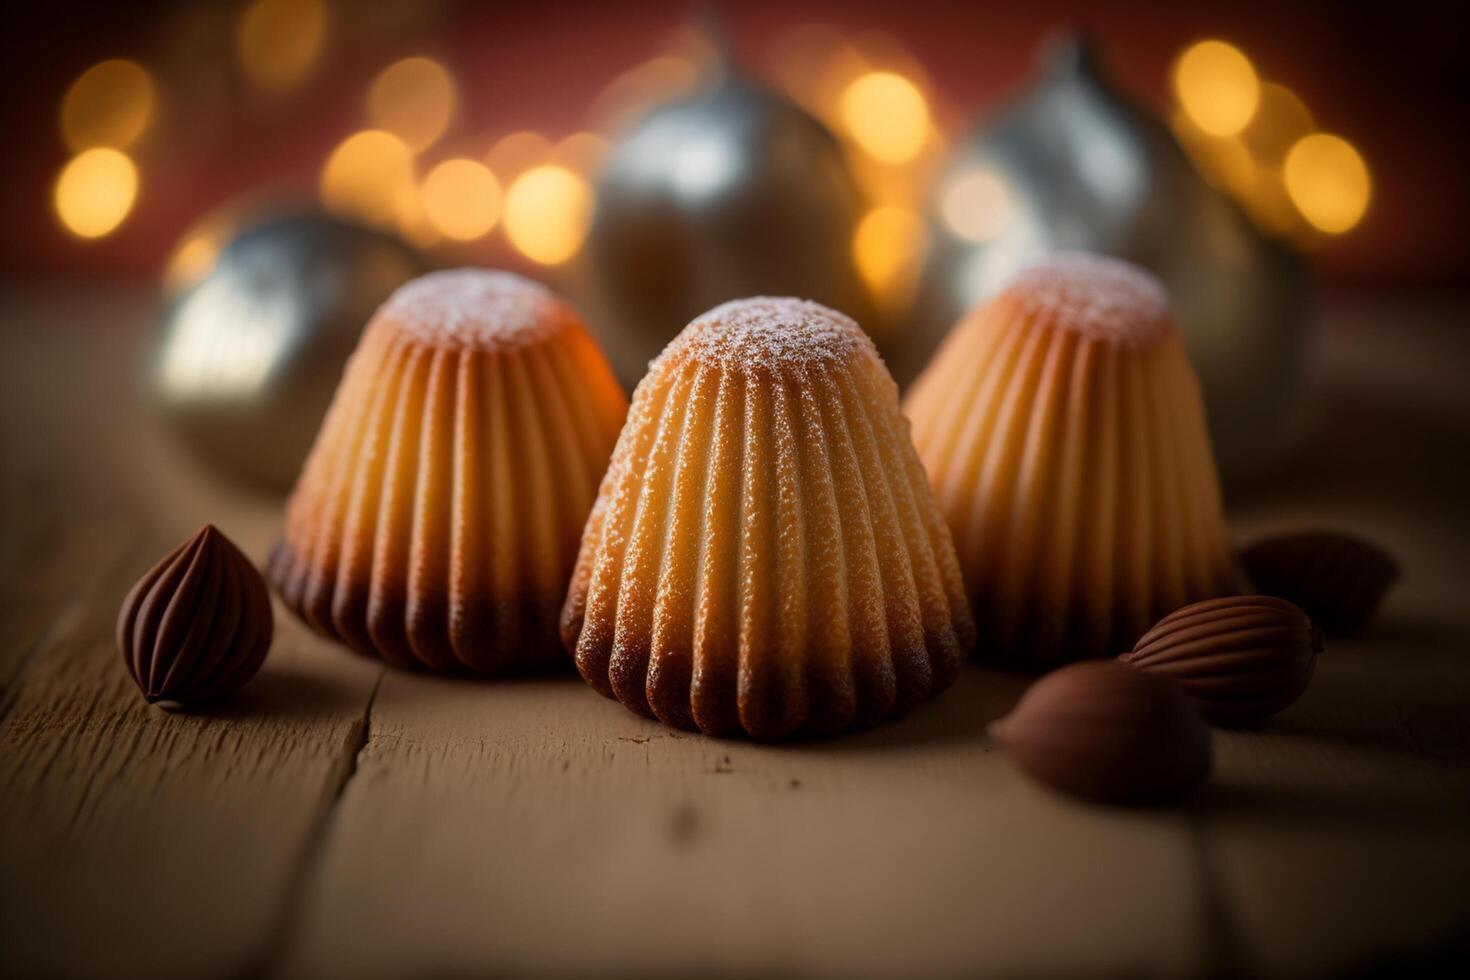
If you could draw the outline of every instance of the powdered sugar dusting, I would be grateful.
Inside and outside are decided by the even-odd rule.
[[[721,366],[744,366],[774,368],[793,367],[803,368],[844,362],[854,355],[878,356],[870,339],[852,318],[813,301],[786,297],[755,297],[727,302],[694,319],[651,365],[651,371],[667,363],[689,360]]]
[[[1152,343],[1171,330],[1167,292],[1160,281],[1151,273],[1134,264],[1114,258],[1082,252],[1060,252],[1024,270],[1007,289],[1029,312],[1047,317],[1057,327],[1129,343]]]
[[[431,344],[451,346],[518,347],[549,337],[575,320],[567,307],[543,285],[510,272],[470,268],[430,272],[399,287],[378,312],[394,321],[404,330]]]

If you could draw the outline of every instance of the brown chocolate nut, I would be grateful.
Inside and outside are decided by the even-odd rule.
[[[1135,670],[1114,661],[1090,661],[1067,666],[1038,679],[1025,693],[1010,715],[989,728],[1020,768],[1038,780],[1065,792],[1101,803],[1157,803],[1183,799],[1208,776],[1211,766],[1211,731],[1190,699],[1170,679]]]
[[[1399,574],[1399,566],[1382,548],[1360,538],[1335,532],[1317,531],[1276,536],[1260,540],[1240,552],[1241,564],[1260,592],[1289,600],[1302,608],[1328,635],[1343,636],[1358,632],[1368,621]]]
[[[269,597],[261,575],[241,551],[212,524],[206,526],[164,557],[138,581],[121,604],[117,628],[117,644],[126,666],[148,702],[188,704],[211,700],[236,690],[253,677],[263,663],[272,638],[273,620]]]
[[[1323,637],[1301,609],[1286,600],[1269,596],[1232,596],[1198,602],[1176,610],[1153,627],[1121,661],[1133,667],[1170,678],[1192,697],[1207,719],[1221,725],[1250,724],[1281,711],[1295,701],[1309,685]]]

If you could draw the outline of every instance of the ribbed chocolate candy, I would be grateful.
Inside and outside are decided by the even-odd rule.
[[[1343,636],[1358,632],[1372,616],[1385,594],[1400,574],[1397,562],[1379,547],[1360,538],[1336,532],[1316,531],[1275,536],[1258,541],[1241,552],[1240,560],[1248,575],[1261,592],[1287,599],[1301,607],[1328,635]]]
[[[118,649],[148,703],[187,704],[209,701],[238,689],[254,676],[266,657],[273,631],[272,611],[263,578],[249,560],[217,527],[207,525],[164,557],[137,582],[122,603],[117,626]]]
[[[1156,624],[1121,661],[1140,670],[1165,676],[1177,682],[1195,701],[1207,719],[1221,725],[1250,724],[1277,713],[1295,701],[1308,686],[1322,642],[1321,633],[1302,610],[1287,600],[1268,596],[1236,596],[1203,601],[1180,608]]]
[[[1173,681],[1110,661],[1090,661],[1058,669],[1032,684],[1009,716],[991,724],[989,733],[1003,744],[1015,763],[1030,776],[1057,789],[1100,803],[1161,803],[1184,798],[1208,776],[1211,765],[1211,733],[1196,707]]]

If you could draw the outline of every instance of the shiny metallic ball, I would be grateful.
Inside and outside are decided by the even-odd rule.
[[[1023,267],[1056,250],[1083,250],[1115,255],[1151,269],[1168,286],[1175,314],[1203,387],[1216,456],[1225,479],[1237,481],[1263,473],[1287,451],[1300,426],[1309,322],[1309,291],[1304,263],[1294,251],[1259,232],[1235,203],[1208,185],[1161,122],[1119,93],[1103,76],[1093,49],[1077,38],[1053,43],[1039,80],[1016,104],[957,148],[931,202],[932,244],[922,285],[914,359],[894,366],[901,379],[914,374],[960,314],[997,292]],[[949,197],[965,179],[994,181],[989,195],[977,194],[972,207],[990,207],[992,214],[956,214],[964,199]]]
[[[150,377],[152,391],[170,425],[198,456],[238,483],[286,490],[296,478],[347,361],[368,318],[398,285],[427,269],[423,259],[399,239],[316,213],[297,213],[260,218],[248,224],[221,250],[211,270],[167,305]]]
[[[599,178],[595,214],[573,287],[597,328],[621,379],[630,385],[643,376],[648,362],[692,317],[726,300],[755,295],[790,295],[813,299],[865,321],[872,303],[852,258],[852,238],[863,211],[862,199],[838,141],[824,126],[790,101],[737,75],[722,74],[691,97],[652,109],[618,144]]]

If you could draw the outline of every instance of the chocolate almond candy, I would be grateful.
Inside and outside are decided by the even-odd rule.
[[[1302,610],[1287,600],[1269,596],[1234,596],[1203,601],[1183,607],[1166,617],[1141,638],[1134,650],[1119,657],[1124,664],[1174,680],[1192,698],[1208,720],[1224,726],[1255,723],[1286,708],[1300,696],[1312,678],[1317,655],[1322,650],[1322,635]]]
[[[211,700],[237,690],[255,675],[265,659],[272,638],[273,620],[268,593],[261,575],[245,555],[214,525],[207,525],[164,557],[137,582],[122,603],[117,626],[117,646],[129,671],[148,703],[191,704]]]
[[[1211,766],[1211,731],[1193,703],[1176,684],[1163,676],[1137,671],[1115,661],[1089,661],[1065,667],[1038,679],[1025,693],[1009,716],[991,724],[989,733],[1000,741],[1016,764],[1030,776],[1054,788],[1093,801],[1112,803],[1161,803],[1183,799],[1208,777]]]
[[[1329,635],[1344,636],[1357,632],[1367,623],[1400,573],[1398,563],[1382,549],[1366,540],[1338,532],[1314,531],[1275,536],[1260,540],[1243,550],[1239,556],[1246,572],[1260,592],[1289,600],[1299,606]]]

